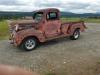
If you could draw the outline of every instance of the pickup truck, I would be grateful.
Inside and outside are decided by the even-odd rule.
[[[9,24],[10,26],[10,33],[11,31],[10,39],[12,44],[18,47],[22,47],[24,50],[29,51],[33,50],[37,47],[39,43],[44,42],[55,39],[63,37],[70,37],[70,39],[75,40],[77,40],[80,36],[80,32],[83,32],[85,30],[86,26],[85,26],[83,21],[77,22],[69,22],[63,23],[60,19],[60,11],[58,9],[54,8],[47,8],[49,9],[44,9],[38,10],[34,12],[33,19],[31,20],[19,20],[13,21]]]

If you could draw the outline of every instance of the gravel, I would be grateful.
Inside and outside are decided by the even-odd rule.
[[[100,24],[94,23],[86,23],[86,25],[88,28],[85,32],[81,33],[81,35],[80,39],[73,41],[74,40],[69,40],[69,38],[64,38],[58,39],[44,43],[41,44],[36,50],[28,52],[22,50],[15,47],[11,45],[10,46],[9,40],[4,40],[0,41],[0,64],[5,64],[17,66],[25,68],[30,69],[33,71],[38,72],[41,74],[51,73],[55,73],[55,75],[99,75],[100,73]]]

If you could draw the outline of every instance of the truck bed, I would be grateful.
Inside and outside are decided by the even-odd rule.
[[[67,34],[69,34],[73,33],[74,29],[79,28],[81,32],[82,31],[83,32],[86,27],[87,26],[85,26],[83,21],[79,21],[77,22],[63,22],[61,25],[61,29],[62,33]]]

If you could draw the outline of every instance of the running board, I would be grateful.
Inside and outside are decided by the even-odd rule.
[[[66,37],[71,35],[67,34],[65,35],[64,33],[63,35],[59,35],[55,37],[46,39],[46,41],[52,40],[55,39]]]

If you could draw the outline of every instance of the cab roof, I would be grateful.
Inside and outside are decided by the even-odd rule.
[[[34,11],[37,12],[44,12],[51,11],[55,11],[59,12],[59,9],[55,8],[49,8],[45,9],[42,9]]]

